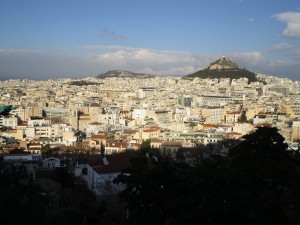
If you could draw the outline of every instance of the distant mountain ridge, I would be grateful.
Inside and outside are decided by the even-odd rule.
[[[222,57],[215,61],[211,63],[203,69],[194,73],[187,75],[186,75],[181,78],[186,79],[194,78],[198,77],[203,79],[210,78],[229,78],[231,79],[248,78],[248,81],[251,82],[257,81],[256,74],[245,69],[241,69],[234,61],[224,56],[222,56]]]
[[[111,70],[99,75],[95,76],[95,78],[101,79],[113,77],[117,77],[122,78],[120,77],[133,78],[138,78],[143,79],[150,78],[154,78],[157,76],[148,74],[140,73],[135,73],[130,71],[120,70]]]

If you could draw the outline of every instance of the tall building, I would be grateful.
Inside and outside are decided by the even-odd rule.
[[[292,129],[291,140],[292,141],[300,140],[300,121],[293,121]]]
[[[191,96],[187,95],[185,95],[181,96],[178,100],[178,104],[185,107],[191,107],[192,103],[192,99]]]
[[[156,89],[152,87],[147,87],[149,88],[141,88],[138,90],[138,94],[139,98],[145,98],[154,96],[156,92]]]

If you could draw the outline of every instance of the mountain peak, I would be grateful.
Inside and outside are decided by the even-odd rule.
[[[229,69],[231,70],[240,69],[238,65],[232,60],[224,56],[222,56],[217,60],[213,62],[203,69],[210,70],[224,70]]]
[[[204,79],[209,78],[218,78],[216,79],[225,78],[236,79],[243,78],[247,78],[249,82],[253,82],[257,80],[256,78],[256,74],[245,69],[241,69],[234,61],[224,56],[223,56],[211,63],[203,69],[194,73],[184,76],[183,75],[183,79],[195,78],[196,77]]]

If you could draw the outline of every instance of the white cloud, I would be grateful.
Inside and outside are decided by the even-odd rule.
[[[201,68],[202,65],[200,60],[191,53],[175,51],[163,51],[144,48],[130,48],[126,47],[124,48],[120,47],[119,49],[110,47],[106,53],[97,54],[94,58],[99,64],[108,64],[113,65],[118,68],[131,68],[139,72],[145,72],[150,71],[155,74],[170,75],[174,74],[178,75],[195,72],[196,70]]]
[[[265,63],[265,60],[263,54],[260,52],[255,51],[253,52],[239,52],[229,53],[228,55],[234,60],[240,64],[241,64],[240,67],[244,67],[247,68],[257,66],[263,63]]]
[[[197,54],[190,52],[180,51],[158,50],[146,48],[135,48],[124,46],[107,46],[99,45],[79,46],[81,51],[69,52],[50,52],[31,50],[5,49],[0,49],[0,78],[14,77],[18,76],[21,78],[27,77],[35,79],[45,79],[63,77],[81,77],[94,76],[110,70],[120,69],[157,75],[186,75],[197,71],[203,68],[223,55],[232,59],[237,62],[240,67],[251,71],[277,75],[283,72],[288,71],[291,75],[297,77],[297,71],[300,71],[300,65],[299,60],[290,61],[277,59],[269,60],[266,58],[271,54],[279,54],[275,50],[289,46],[287,44],[281,43],[274,47],[274,52],[271,51],[264,53],[256,51],[252,52],[225,52],[214,54]]]
[[[270,50],[271,51],[281,51],[292,48],[294,45],[290,43],[286,42],[281,42],[283,43],[279,43],[273,46]]]
[[[283,34],[284,36],[294,38],[300,38],[300,13],[298,12],[285,12],[281,13],[273,15],[273,17],[277,19],[279,21],[285,22],[287,25],[288,26],[284,29]]]

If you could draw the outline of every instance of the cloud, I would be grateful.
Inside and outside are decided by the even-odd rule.
[[[296,60],[291,61],[278,59],[274,60],[269,60],[269,55],[274,53],[270,51],[265,53],[256,51],[250,52],[225,52],[213,54],[198,54],[190,52],[182,51],[159,50],[147,48],[135,48],[126,46],[114,45],[107,46],[103,45],[88,45],[86,46],[77,46],[74,52],[51,52],[21,49],[0,49],[0,79],[17,78],[46,79],[68,77],[81,77],[94,76],[108,71],[117,69],[159,75],[185,75],[193,73],[203,68],[220,57],[224,55],[234,60],[240,67],[252,71],[281,76],[287,75],[296,79],[300,70],[300,60]],[[282,43],[273,48],[278,49],[282,48],[286,45]],[[298,51],[298,59],[299,59],[300,51]]]
[[[109,64],[115,67],[120,68],[129,68],[133,69],[138,72],[145,72],[150,71],[155,74],[168,75],[177,75],[195,72],[196,70],[201,68],[202,64],[200,60],[191,53],[176,51],[165,51],[143,48],[130,48],[126,47],[117,49],[110,47],[108,52],[96,55],[94,59],[101,64]]]
[[[300,13],[296,12],[285,12],[281,13],[273,15],[273,17],[277,19],[279,21],[285,22],[287,25],[288,26],[284,29],[283,34],[284,36],[292,38],[300,38]]]
[[[271,51],[281,51],[292,48],[294,45],[290,43],[286,42],[281,42],[283,43],[279,43],[273,46],[270,50]]]
[[[2,55],[6,55],[13,54],[20,55],[35,54],[43,52],[41,50],[29,49],[8,49],[0,48],[0,56]]]
[[[274,58],[280,59],[288,64],[293,64],[297,65],[298,63],[300,66],[300,47],[299,43],[295,42],[289,43],[291,42],[283,42],[275,45],[268,51],[267,50],[267,54],[271,55]]]
[[[240,67],[244,67],[246,68],[258,66],[265,63],[265,60],[262,52],[254,51],[252,52],[238,52],[228,53],[229,58],[230,57],[237,62],[239,62],[240,65],[241,63]]]
[[[100,32],[100,36],[103,38],[108,38],[114,40],[125,40],[127,39],[126,35],[121,33],[122,34],[117,34],[117,33],[107,28],[105,28]]]
[[[256,20],[253,18],[249,18],[248,21],[250,22],[254,22]]]

